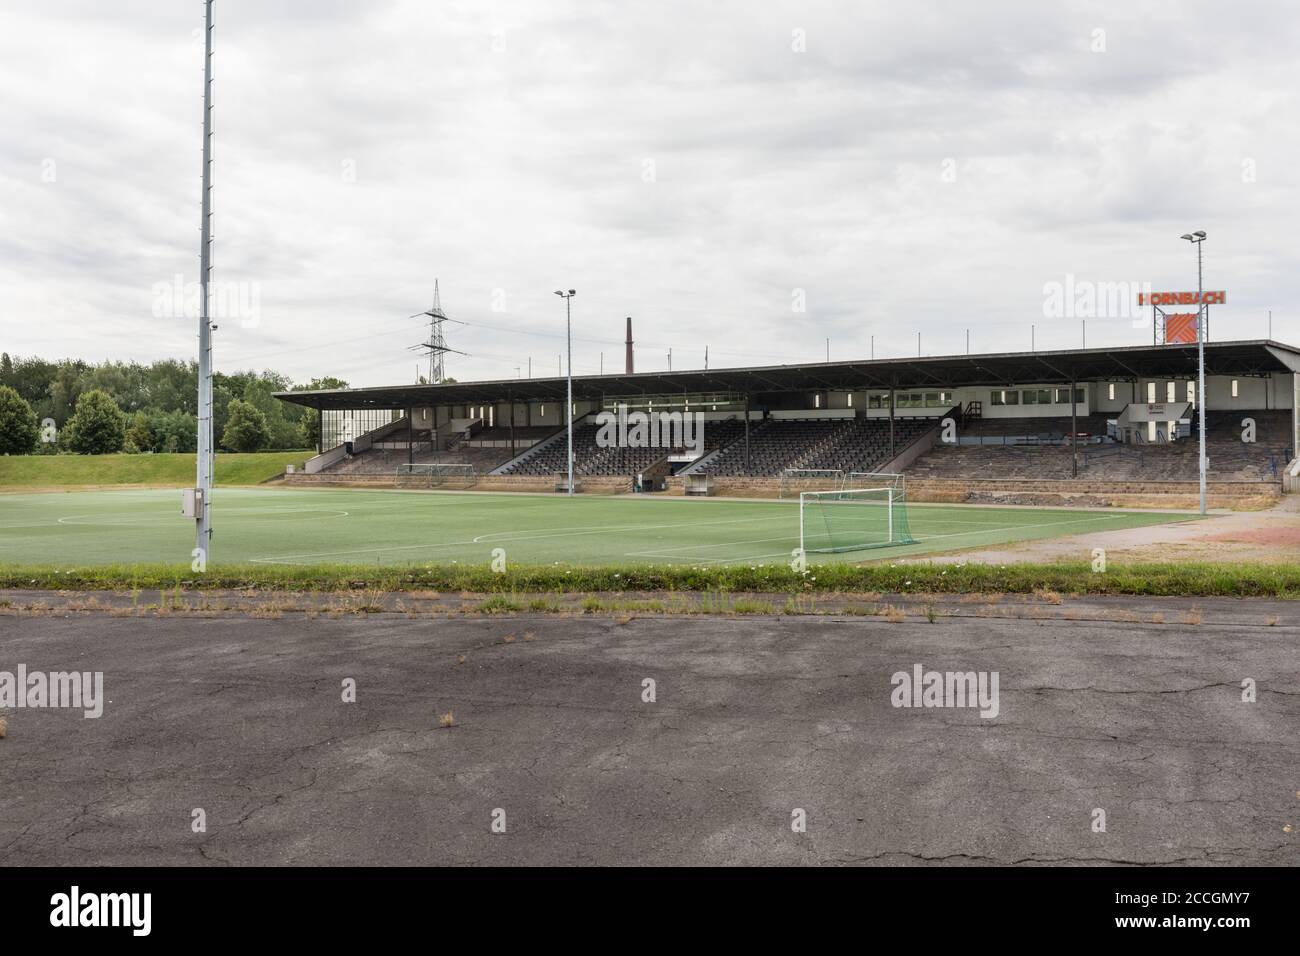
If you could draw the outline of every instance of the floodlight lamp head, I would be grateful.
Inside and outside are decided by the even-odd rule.
[[[1183,234],[1180,238],[1187,241],[1193,241],[1193,237],[1191,233],[1187,234]]]
[[[1205,229],[1197,229],[1192,235],[1199,239],[1205,239]]]
[[[576,290],[572,289],[568,289],[568,296],[572,296],[576,295]]]

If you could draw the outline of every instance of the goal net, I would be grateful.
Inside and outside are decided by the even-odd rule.
[[[910,532],[903,493],[887,486],[883,487],[806,492],[800,493],[800,546],[804,553],[834,553],[878,547],[916,543]]]
[[[478,479],[473,464],[457,463],[434,463],[404,463],[397,466],[396,481],[398,487],[420,488],[439,487],[447,484],[466,485],[472,484]]]
[[[844,473],[841,469],[801,469],[788,468],[781,471],[779,498],[792,498],[806,490],[815,490],[838,489],[843,487]]]

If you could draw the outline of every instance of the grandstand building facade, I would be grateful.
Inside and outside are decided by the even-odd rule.
[[[683,490],[688,476],[709,476],[721,493],[763,493],[788,472],[904,473],[913,483],[977,500],[981,482],[1020,484],[1074,482],[1077,495],[1106,482],[1172,489],[1198,477],[1197,350],[1193,344],[867,360],[758,367],[577,376],[573,379],[575,476],[581,491]],[[300,482],[376,484],[393,481],[398,473],[433,474],[443,470],[483,489],[553,490],[556,476],[566,471],[565,377],[279,393],[278,398],[318,410],[321,441]],[[1300,349],[1270,340],[1206,343],[1209,479],[1244,493],[1282,493],[1300,441]],[[693,448],[612,446],[601,440],[601,413],[620,409],[650,417],[689,414],[704,422],[703,441]]]

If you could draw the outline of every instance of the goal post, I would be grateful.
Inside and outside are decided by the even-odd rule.
[[[887,487],[892,489],[898,494],[906,491],[905,475],[897,473],[849,471],[845,474],[842,487],[846,489],[859,488],[876,488]]]
[[[396,483],[398,487],[428,488],[442,486],[447,484],[470,485],[477,481],[477,474],[474,465],[466,463],[402,463],[396,467]]]
[[[910,531],[905,504],[905,494],[890,487],[880,487],[800,492],[800,547],[803,553],[833,553],[915,543]]]
[[[804,490],[820,490],[844,487],[844,472],[840,469],[809,469],[787,468],[781,471],[779,498],[792,498]]]

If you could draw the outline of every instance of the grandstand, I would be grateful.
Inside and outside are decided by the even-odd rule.
[[[793,472],[897,472],[908,476],[910,497],[940,494],[939,500],[978,500],[978,482],[1022,482],[1068,494],[1104,492],[1106,483],[1183,493],[1198,477],[1198,418],[1195,412],[1196,347],[1176,345],[888,359],[766,367],[615,374],[574,377],[574,468],[584,490],[617,493],[640,489],[683,493],[688,476],[712,493],[778,497],[782,475]],[[317,409],[323,437],[359,432],[351,442],[326,440],[295,483],[391,483],[399,464],[470,465],[479,486],[494,490],[554,490],[555,476],[566,471],[565,378],[532,379],[279,393],[278,398]],[[1273,340],[1206,343],[1208,475],[1224,495],[1280,494],[1300,436],[1300,350]],[[618,408],[634,408],[655,423],[667,415],[692,416],[703,424],[700,442],[650,445],[601,441],[601,416]]]

